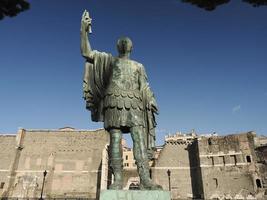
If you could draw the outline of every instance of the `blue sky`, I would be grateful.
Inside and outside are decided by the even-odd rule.
[[[0,133],[15,133],[19,127],[28,128],[43,128],[54,129],[66,126],[70,126],[80,129],[93,129],[102,127],[102,123],[93,123],[82,99],[82,79],[84,67],[84,61],[80,54],[80,19],[84,9],[88,9],[93,19],[93,33],[90,37],[92,48],[117,55],[115,46],[117,39],[121,36],[128,36],[132,39],[134,46],[132,58],[144,64],[148,75],[150,84],[156,96],[160,110],[160,114],[157,118],[159,144],[163,141],[164,135],[178,131],[187,132],[194,128],[197,133],[210,133],[215,131],[220,134],[227,134],[253,130],[260,134],[267,134],[267,7],[254,8],[249,4],[233,1],[218,7],[215,11],[209,12],[177,0],[136,1],[102,0],[58,0],[54,1],[36,0],[31,0],[31,9],[22,13],[13,18],[6,18],[0,22],[0,127]]]

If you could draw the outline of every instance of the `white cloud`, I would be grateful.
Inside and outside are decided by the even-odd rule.
[[[232,108],[232,113],[235,113],[241,110],[241,105],[237,105]]]

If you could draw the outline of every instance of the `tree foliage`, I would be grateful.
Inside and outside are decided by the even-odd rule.
[[[5,19],[3,18],[7,16],[9,17],[13,17],[20,13],[21,12],[29,9],[30,8],[30,4],[25,0],[0,0],[0,20]],[[229,0],[180,0],[185,3],[190,3],[208,11],[212,11],[216,9],[219,6],[223,4],[228,3],[231,1]],[[267,5],[267,0],[239,0],[248,3],[255,7],[264,6],[262,5]]]
[[[206,10],[209,11],[215,10],[217,6],[219,6],[223,4],[228,3],[231,1],[229,0],[181,0],[181,1],[186,3],[190,3]],[[255,7],[261,6],[263,5],[267,5],[267,0],[242,0],[242,1],[250,4]]]
[[[222,4],[227,3],[231,0],[182,0],[182,2],[189,3],[190,3],[206,10],[211,11],[215,9],[216,9],[216,7]]]
[[[12,17],[16,16],[17,14],[21,12],[29,9],[30,8],[30,4],[27,1],[23,0],[0,0],[0,20],[7,16]]]
[[[263,5],[267,5],[267,0],[243,0],[244,2],[252,4],[254,7],[262,6]]]

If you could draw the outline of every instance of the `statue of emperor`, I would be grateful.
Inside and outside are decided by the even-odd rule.
[[[91,111],[91,120],[97,122],[104,122],[104,128],[110,133],[110,164],[114,178],[114,182],[110,185],[109,189],[119,190],[123,188],[123,178],[122,173],[123,167],[121,139],[123,133],[130,133],[133,141],[133,151],[140,179],[140,190],[162,190],[161,186],[153,183],[150,177],[149,160],[152,156],[155,145],[155,131],[156,123],[154,114],[158,114],[158,110],[156,101],[147,81],[147,76],[143,65],[129,58],[133,47],[132,41],[127,37],[121,37],[117,42],[118,56],[115,57],[108,53],[92,50],[88,38],[88,33],[91,33],[91,24],[92,20],[89,15],[88,11],[85,10],[82,16],[81,23],[81,54],[86,60],[83,87],[83,93],[86,104],[86,108]]]

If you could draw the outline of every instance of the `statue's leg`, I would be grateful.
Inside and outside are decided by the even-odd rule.
[[[123,166],[121,141],[122,139],[122,133],[120,129],[111,129],[110,131],[109,129],[110,137],[110,150],[111,150],[110,154],[111,158],[110,157],[112,172],[113,170],[114,179],[114,183],[110,185],[109,189],[119,190],[122,189],[123,185],[123,179],[122,174]]]
[[[140,178],[140,189],[143,190],[158,190],[162,189],[162,187],[158,185],[154,184],[150,178],[149,166],[148,161],[147,149],[145,145],[145,136],[143,132],[143,127],[139,126],[136,126],[131,128],[131,136],[133,140],[133,150],[135,161],[136,159],[137,168]]]

